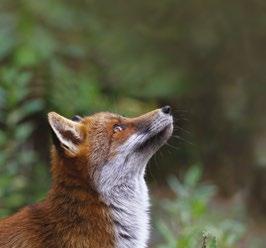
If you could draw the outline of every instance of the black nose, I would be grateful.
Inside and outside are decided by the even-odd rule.
[[[162,107],[162,112],[166,114],[171,114],[171,107],[167,105],[167,106]]]

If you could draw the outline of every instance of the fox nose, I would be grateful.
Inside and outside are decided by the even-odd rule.
[[[162,109],[161,109],[163,113],[167,114],[171,114],[171,107],[167,105],[167,106],[162,107]]]

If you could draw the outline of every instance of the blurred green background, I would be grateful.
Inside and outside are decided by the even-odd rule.
[[[133,116],[167,104],[173,106],[176,126],[174,136],[164,148],[153,158],[147,172],[153,195],[153,232],[150,247],[265,247],[266,221],[266,116],[265,112],[266,98],[265,70],[266,58],[266,2],[262,0],[206,1],[152,0],[119,1],[87,0],[66,1],[52,0],[19,0],[15,1],[1,0],[0,5],[0,216],[4,217],[16,211],[24,205],[43,199],[49,187],[49,151],[50,141],[46,115],[52,110],[69,117],[75,114],[85,115],[102,110],[107,110]]]

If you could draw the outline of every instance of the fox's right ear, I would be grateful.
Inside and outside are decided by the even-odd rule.
[[[49,114],[48,112],[48,120],[53,132],[54,138],[54,142],[56,146],[60,146],[68,151],[72,154],[76,153],[78,149],[78,145],[82,142],[83,139],[82,128],[81,124],[74,121],[68,119],[54,112],[50,112]]]

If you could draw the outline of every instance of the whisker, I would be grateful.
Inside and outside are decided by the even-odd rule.
[[[180,113],[180,112],[184,113],[188,113],[191,111],[184,109],[173,109],[172,111],[175,113]]]
[[[175,126],[174,129],[175,130],[180,130],[188,134],[191,134],[191,132],[187,130],[186,130],[183,128],[179,126]]]
[[[176,135],[173,135],[171,136],[179,140],[183,141],[188,144],[190,145],[194,145],[192,146],[196,145],[194,144],[193,143],[186,140],[180,136]]]
[[[172,150],[168,149],[166,150],[168,154],[172,154]]]
[[[175,121],[181,121],[179,120],[189,122],[189,119],[187,118],[178,116],[178,117],[175,118]]]
[[[181,151],[180,150],[179,148],[174,146],[167,142],[166,145],[166,146],[170,146],[168,147],[172,148],[177,151]]]

